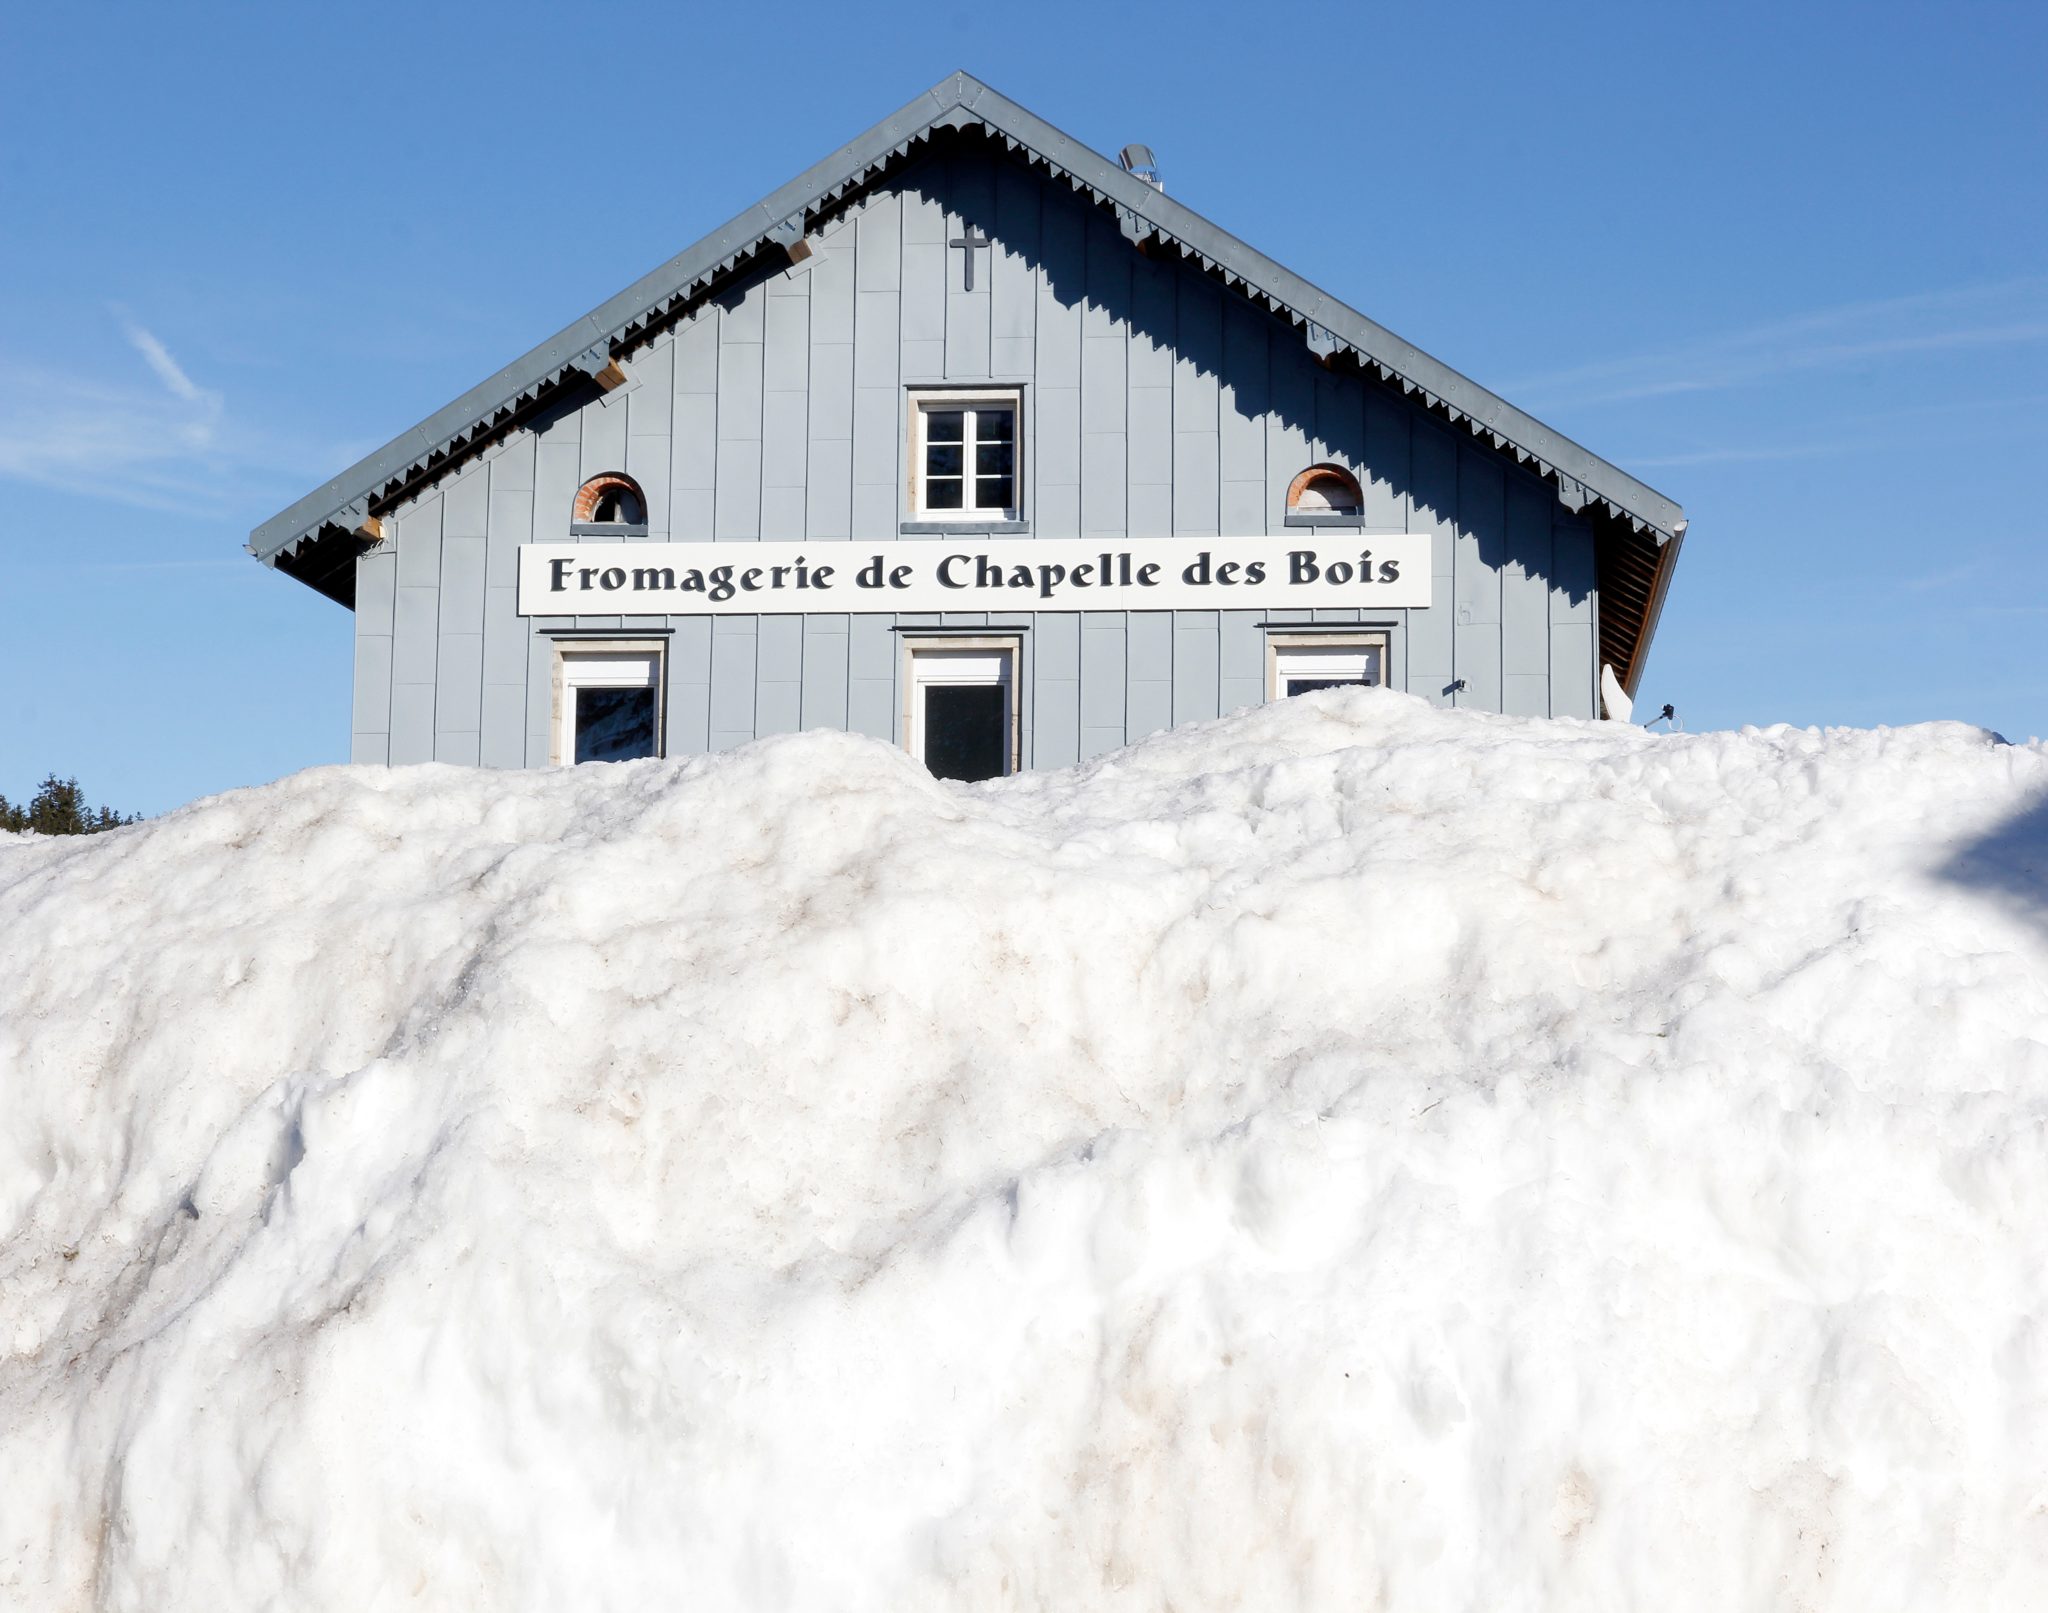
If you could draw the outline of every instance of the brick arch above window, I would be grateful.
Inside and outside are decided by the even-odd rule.
[[[579,490],[574,504],[572,519],[577,525],[610,525],[638,527],[647,525],[647,505],[645,497],[637,482],[622,473],[604,473],[587,480]]]
[[[1287,492],[1287,512],[1291,514],[1359,516],[1363,509],[1362,493],[1357,479],[1351,472],[1333,463],[1322,463],[1307,467],[1294,478]]]

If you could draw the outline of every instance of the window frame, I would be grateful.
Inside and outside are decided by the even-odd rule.
[[[982,387],[964,388],[914,386],[907,389],[909,458],[907,494],[910,519],[922,523],[956,523],[1018,525],[1024,520],[1025,457],[1023,387]],[[1012,503],[1006,507],[931,508],[926,499],[927,454],[926,417],[933,410],[977,411],[994,408],[1007,408],[1012,416]],[[967,430],[963,430],[963,499],[970,493],[975,480],[972,449],[977,439]]]
[[[1340,653],[1360,662],[1371,656],[1376,676],[1370,687],[1389,687],[1391,633],[1383,629],[1340,633],[1268,634],[1266,649],[1267,668],[1266,685],[1268,702],[1285,699],[1284,684],[1289,677],[1309,675],[1302,669],[1289,669],[1288,659],[1317,651],[1335,658]]]
[[[660,639],[622,638],[616,640],[581,638],[554,641],[549,765],[578,765],[574,759],[574,695],[582,688],[652,688],[654,692],[654,758],[666,757],[666,640]],[[647,668],[640,679],[627,679],[622,669],[587,677],[603,663],[640,662]]]
[[[1022,635],[966,635],[957,633],[903,638],[901,741],[906,752],[928,769],[924,752],[924,717],[921,690],[935,686],[972,687],[1000,686],[1007,690],[1006,754],[1004,771],[996,777],[1010,777],[1021,771]],[[998,674],[949,677],[931,676],[943,664],[964,671],[974,670],[969,658],[1000,661]],[[947,654],[958,655],[958,660],[942,662]]]

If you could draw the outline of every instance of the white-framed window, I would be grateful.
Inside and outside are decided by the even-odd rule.
[[[932,389],[910,392],[911,508],[915,518],[934,520],[1015,520],[1020,518],[1022,397],[1018,390],[971,392]]]
[[[1268,694],[1273,700],[1333,687],[1384,685],[1388,638],[1384,633],[1331,635],[1268,635]]]
[[[555,660],[554,737],[551,760],[557,764],[629,760],[662,755],[663,713],[663,647],[659,641],[577,641],[557,642]]]
[[[1017,770],[1020,721],[1018,692],[1022,642],[1015,638],[961,637],[906,640],[904,739],[907,749],[937,777],[969,782],[1005,776]]]

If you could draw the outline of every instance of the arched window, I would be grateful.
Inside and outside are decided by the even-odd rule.
[[[1326,463],[1309,467],[1296,476],[1290,486],[1287,497],[1287,514],[1306,516],[1333,516],[1356,519],[1362,514],[1363,502],[1358,482],[1351,473],[1336,465]]]
[[[631,478],[619,473],[605,473],[588,480],[578,492],[574,507],[573,520],[575,524],[626,527],[644,527],[647,523],[647,506],[641,490]]]

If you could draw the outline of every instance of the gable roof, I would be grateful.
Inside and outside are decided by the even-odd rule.
[[[1318,357],[1353,356],[1361,368],[1551,481],[1567,507],[1604,514],[1646,543],[1665,579],[1686,525],[1679,505],[1299,277],[1099,153],[1095,153],[963,71],[938,85],[460,397],[253,530],[247,548],[258,558],[350,604],[358,530],[367,519],[513,428],[566,387],[580,387],[643,336],[766,256],[797,246],[817,222],[908,158],[938,131],[975,127],[1115,212],[1123,232],[1136,246],[1164,245],[1297,327]],[[1632,636],[1646,644],[1656,613],[1650,608]]]

